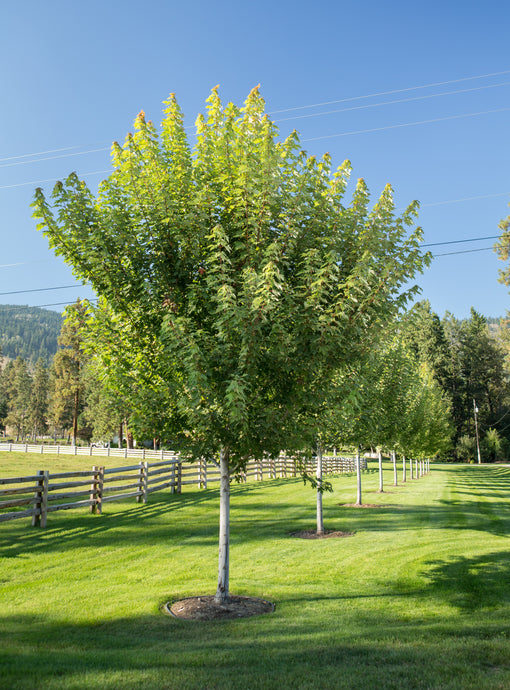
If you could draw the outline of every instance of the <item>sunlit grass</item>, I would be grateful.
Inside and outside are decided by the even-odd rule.
[[[435,466],[429,475],[394,488],[390,465],[385,466],[385,494],[377,494],[378,479],[374,464],[364,476],[364,501],[381,507],[361,509],[342,507],[356,500],[355,476],[333,477],[334,493],[325,495],[325,528],[354,532],[354,536],[340,539],[304,540],[291,537],[290,532],[314,527],[315,497],[298,479],[282,479],[232,486],[231,592],[270,599],[277,605],[274,614],[237,621],[195,623],[176,620],[162,614],[161,607],[168,600],[216,591],[218,488],[202,491],[187,486],[181,496],[165,491],[151,495],[146,507],[129,500],[106,505],[102,516],[89,515],[85,509],[50,514],[46,530],[31,528],[29,518],[0,525],[0,688],[510,688],[510,556],[507,549],[510,520],[510,467]],[[39,469],[54,469],[51,457],[17,456],[9,460],[0,454],[0,476],[24,474]],[[59,470],[96,465],[98,458],[59,456]],[[123,464],[114,457],[110,466]]]

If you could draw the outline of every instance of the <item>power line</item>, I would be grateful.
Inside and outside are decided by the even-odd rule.
[[[55,182],[61,178],[57,177],[53,177],[46,179],[14,184],[0,186],[0,189],[5,189],[25,186],[32,185],[38,185],[42,184],[46,182]],[[112,172],[111,168],[106,170],[103,170],[90,172],[81,174],[80,177],[85,177],[93,175],[110,173]]]
[[[38,288],[34,289],[24,290],[5,292],[0,292],[0,296],[19,294],[38,292],[54,290],[67,289],[81,287],[75,284],[75,285],[62,286],[54,287]]]
[[[400,89],[374,93],[366,95],[359,96],[318,103],[271,111],[269,114],[276,114],[284,112],[290,112],[298,110],[335,104],[338,103],[347,102],[381,96],[428,88],[462,82],[466,81],[510,74],[510,70],[475,76],[433,83]]]
[[[431,243],[425,243],[420,246],[427,247],[443,245],[449,245],[453,244],[471,242],[488,240],[493,239],[499,239],[500,235],[496,236],[490,236],[464,239],[456,240]]]
[[[71,146],[53,149],[43,151],[39,152],[35,152],[27,154],[24,154],[0,158],[0,163],[7,161],[23,158],[33,157],[38,156],[54,153],[59,153],[63,151],[68,151],[79,148],[83,148],[83,145]],[[101,144],[106,143],[110,143],[108,142],[101,142]],[[97,147],[100,144],[96,144]]]
[[[493,247],[486,247],[484,248],[474,249],[443,253],[439,254],[434,254],[434,258],[444,256],[449,256],[453,255],[471,253],[490,250],[493,250]]]
[[[8,163],[0,165],[0,168],[12,167],[17,166],[46,161],[81,155],[99,152],[103,152],[109,150],[109,147],[105,147],[101,148],[93,149],[71,153],[63,154],[41,158],[25,161],[18,161],[14,163]]]
[[[497,72],[432,83],[352,97],[276,110],[269,112],[269,115],[341,103],[406,92],[416,90],[480,79],[510,74],[510,70]],[[398,100],[380,104],[373,104],[360,107],[374,107],[378,105],[386,105],[391,103],[408,102],[408,101],[449,95],[453,95],[470,91],[493,88],[510,84],[508,82],[500,83],[460,90]],[[71,146],[0,158],[0,163],[8,161],[39,156],[82,148],[83,144]],[[67,156],[81,155],[87,153],[109,150],[109,147],[94,149],[87,149],[78,153],[66,154]],[[65,156],[57,156],[49,158],[38,158],[33,161],[22,161],[22,163],[42,161]],[[329,113],[317,113],[306,117],[310,117]],[[344,112],[340,110],[331,112]],[[279,118],[280,122],[285,120]],[[111,142],[100,142],[102,144]],[[0,167],[9,167],[0,165]],[[194,127],[190,126],[185,129]]]
[[[505,108],[461,114],[457,115],[412,122],[367,129],[340,133],[336,133],[322,136],[302,139],[301,141],[305,142],[316,141],[331,138],[335,138],[359,134],[370,133],[406,127],[446,121],[495,113],[509,111],[510,107],[505,107]]]
[[[498,193],[482,195],[478,195],[474,196],[457,199],[447,200],[437,202],[433,202],[424,204],[420,204],[420,208],[436,206],[467,201],[481,199],[497,197],[510,195],[510,192],[501,192],[503,193]]]
[[[283,122],[291,120],[309,118],[326,115],[335,114],[357,110],[410,102],[432,98],[459,94],[479,90],[493,88],[501,86],[508,86],[510,82],[505,82],[497,84],[481,86],[468,89],[426,95],[388,101],[370,104],[354,106],[347,108],[325,111],[321,112],[276,119],[275,122]]]

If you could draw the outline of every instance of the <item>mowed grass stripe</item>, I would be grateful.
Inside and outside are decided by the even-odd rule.
[[[194,623],[175,620],[161,614],[160,606],[170,599],[214,592],[217,556],[218,488],[202,491],[187,486],[181,497],[166,491],[152,495],[146,507],[127,500],[108,505],[103,516],[92,516],[82,509],[52,515],[46,530],[32,529],[26,519],[0,525],[0,687],[5,688],[491,688],[510,687],[508,512],[510,493],[509,467],[435,466],[429,475],[394,488],[391,465],[385,465],[386,494],[377,494],[378,478],[373,466],[364,476],[364,500],[382,507],[361,509],[344,507],[355,500],[355,476],[333,477],[334,493],[325,495],[325,528],[354,532],[354,536],[341,539],[305,540],[290,537],[292,531],[314,527],[315,494],[297,478],[232,485],[231,592],[268,598],[277,603],[274,614],[241,621]]]

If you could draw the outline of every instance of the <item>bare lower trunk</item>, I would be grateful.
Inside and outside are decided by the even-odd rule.
[[[219,604],[227,604],[230,602],[229,589],[229,539],[230,483],[229,460],[229,453],[228,449],[222,449],[220,453],[220,513],[219,536],[218,584],[215,598],[215,602]]]
[[[402,458],[402,467],[403,473],[402,482],[405,483],[406,481],[406,459],[404,455]]]
[[[361,473],[361,464],[360,453],[357,449],[356,456],[356,461],[357,483],[357,500],[356,505],[362,505],[362,496]]]
[[[394,486],[397,486],[398,482],[397,465],[396,455],[395,451],[392,451],[392,455],[394,474]]]
[[[75,446],[77,445],[78,418],[80,396],[80,390],[76,388],[74,398],[73,421],[73,430],[72,434],[73,438],[72,445]]]
[[[323,514],[322,491],[322,450],[319,444],[317,447],[317,465],[316,469],[317,491],[317,535],[320,536],[324,535]]]
[[[412,459],[409,459],[410,472],[411,476],[411,480],[415,479],[414,478],[413,471],[413,463]]]
[[[378,453],[379,473],[379,492],[383,493],[383,474],[382,457],[382,453],[379,449]]]

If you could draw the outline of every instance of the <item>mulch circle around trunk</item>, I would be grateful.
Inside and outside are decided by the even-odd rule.
[[[292,537],[307,539],[339,538],[353,536],[355,532],[346,532],[334,530],[325,530],[322,535],[318,535],[316,530],[301,530],[296,532],[290,533]]]
[[[187,598],[173,602],[168,602],[163,608],[165,613],[179,619],[200,621],[215,620],[229,620],[254,616],[273,612],[275,608],[273,603],[259,598],[231,595],[229,604],[219,604],[215,602],[213,594]]]
[[[366,503],[360,504],[355,503],[351,503],[349,504],[337,504],[341,507],[364,508],[364,509],[371,508],[383,508],[394,507],[387,504],[370,504]]]

